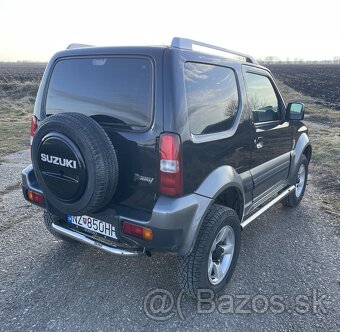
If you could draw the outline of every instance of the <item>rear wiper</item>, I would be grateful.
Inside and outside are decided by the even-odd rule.
[[[112,126],[121,127],[130,128],[131,130],[132,126],[134,128],[145,128],[145,125],[131,124],[124,123],[108,122],[100,122],[101,125],[106,126]]]

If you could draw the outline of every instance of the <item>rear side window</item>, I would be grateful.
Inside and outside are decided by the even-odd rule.
[[[190,131],[194,134],[206,134],[226,131],[232,127],[237,113],[239,102],[237,85],[235,75],[233,70],[225,67],[191,62],[187,62],[184,67],[188,114]]]
[[[245,78],[247,88],[248,100],[249,105],[253,115],[254,122],[257,123],[259,122],[276,121],[280,119],[279,106],[279,102],[273,87],[268,77],[262,75],[251,73],[246,73]]]
[[[127,129],[144,130],[150,126],[152,118],[153,93],[152,88],[152,79],[153,73],[152,64],[149,59],[141,58],[115,57],[91,58],[81,58],[63,59],[56,63],[50,80],[46,100],[46,114],[50,115],[63,112],[77,112],[96,117],[101,122],[107,122]]]

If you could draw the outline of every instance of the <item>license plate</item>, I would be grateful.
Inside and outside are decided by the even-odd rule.
[[[68,215],[68,222],[72,224],[76,225],[89,231],[92,233],[97,234],[103,235],[110,238],[117,239],[115,232],[115,226],[106,222],[87,216],[74,216]]]

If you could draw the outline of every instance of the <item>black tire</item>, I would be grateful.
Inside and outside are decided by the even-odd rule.
[[[195,244],[191,254],[178,258],[178,267],[179,281],[181,286],[186,292],[189,295],[196,298],[198,289],[210,289],[216,294],[217,294],[224,290],[233,273],[238,257],[240,248],[241,232],[240,220],[236,212],[230,208],[215,204],[210,209],[201,227]],[[216,237],[225,226],[230,227],[234,233],[235,244],[230,264],[225,275],[218,284],[212,284],[208,275],[208,264],[210,255],[210,251]]]
[[[60,211],[66,214],[81,215],[97,211],[105,207],[113,197],[117,186],[118,178],[118,164],[115,150],[107,134],[98,123],[89,117],[79,113],[61,113],[46,118],[41,124],[33,140],[32,149],[32,161],[35,174],[38,182],[48,203],[52,205]],[[52,157],[56,156],[65,163],[65,158],[77,160],[77,171],[73,167],[52,163],[42,159],[44,148]],[[76,181],[70,181],[67,172],[75,174]],[[46,143],[49,139],[51,143]]]
[[[284,206],[291,207],[296,207],[301,201],[304,195],[307,183],[308,173],[308,161],[306,156],[302,155],[296,168],[296,171],[294,175],[294,183],[296,186],[300,182],[299,173],[299,171],[302,164],[305,170],[304,181],[302,188],[300,189],[302,190],[295,189],[292,193],[287,196],[281,201]]]
[[[54,231],[52,227],[52,223],[55,223],[59,221],[59,218],[56,216],[52,214],[47,211],[44,211],[44,216],[43,214],[44,222],[45,226],[49,233],[55,237],[56,239],[64,241],[70,243],[74,244],[78,244],[79,242],[72,239],[56,232]]]

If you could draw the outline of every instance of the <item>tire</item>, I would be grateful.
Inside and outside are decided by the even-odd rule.
[[[296,172],[294,176],[294,182],[296,187],[294,191],[283,199],[282,202],[283,205],[289,207],[296,207],[301,201],[304,195],[307,183],[308,173],[308,161],[305,155],[302,155],[298,164],[296,168]]]
[[[119,172],[116,154],[111,141],[101,126],[91,118],[83,114],[77,113],[61,113],[46,118],[41,124],[33,140],[32,149],[32,158],[33,168],[38,182],[47,201],[47,206],[51,204],[58,210],[65,214],[82,215],[100,210],[106,206],[112,198],[116,190]]]
[[[198,289],[211,289],[216,295],[224,290],[233,273],[238,257],[240,248],[241,232],[240,220],[236,212],[230,208],[214,204],[209,211],[202,225],[192,252],[186,256],[178,258],[178,271],[180,284],[187,294],[196,298]],[[221,242],[215,246],[215,250],[213,250],[215,241],[225,231],[227,235],[225,241]],[[225,248],[229,248],[228,254],[223,255],[221,245],[226,245]],[[218,270],[221,271],[220,278],[214,272]],[[225,271],[223,271],[222,266],[219,262],[224,262]],[[219,264],[222,270],[216,268]],[[213,268],[208,270],[209,266],[213,266]]]
[[[62,235],[54,231],[52,227],[52,223],[54,222],[58,222],[59,220],[60,219],[56,216],[52,214],[47,211],[44,211],[43,217],[44,219],[44,223],[48,232],[56,238],[56,239],[64,241],[70,243],[74,244],[78,244],[79,242],[72,239],[68,237]]]

